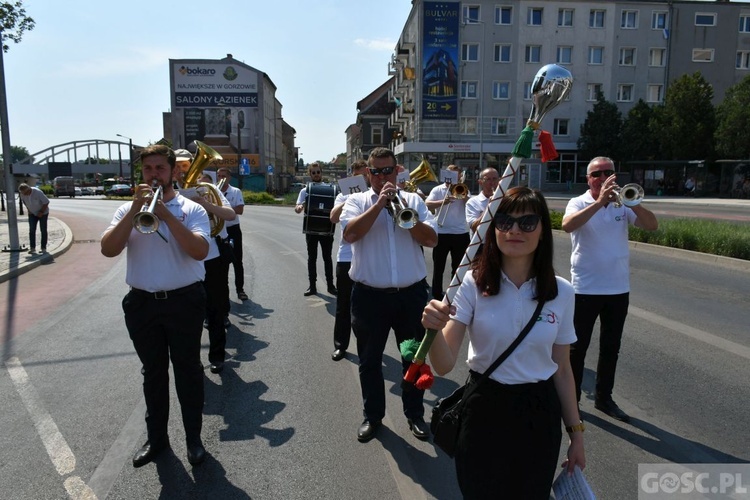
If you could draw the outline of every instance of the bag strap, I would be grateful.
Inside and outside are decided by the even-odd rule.
[[[527,323],[524,328],[513,342],[492,364],[476,381],[474,385],[468,388],[464,394],[462,400],[466,401],[468,397],[475,388],[486,379],[508,358],[528,334],[535,324],[545,302],[544,300],[539,301],[535,310],[532,316]]]

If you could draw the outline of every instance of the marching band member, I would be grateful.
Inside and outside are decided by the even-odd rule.
[[[472,234],[476,231],[476,228],[480,222],[482,215],[499,183],[499,175],[496,169],[492,167],[488,167],[481,172],[478,180],[480,188],[480,192],[477,196],[473,196],[466,202],[465,212],[466,222],[469,227]]]
[[[239,215],[244,214],[244,199],[241,189],[235,187],[230,185],[231,173],[228,167],[223,167],[218,169],[217,174],[218,181],[225,180],[220,190],[229,202],[232,208],[238,217],[233,220],[226,221],[225,226],[229,237],[233,242],[232,246],[234,259],[232,263],[234,271],[236,292],[239,299],[243,301],[248,300],[248,297],[244,290],[243,242]]]
[[[133,201],[120,206],[101,238],[101,252],[107,257],[117,257],[127,246],[127,265],[126,282],[131,288],[122,303],[127,329],[142,365],[143,389],[146,405],[146,423],[148,439],[133,457],[133,467],[140,467],[150,462],[169,445],[168,431],[169,407],[169,360],[172,360],[176,388],[186,435],[188,461],[195,466],[205,459],[205,450],[201,441],[202,413],[204,400],[203,369],[200,360],[202,325],[206,300],[206,294],[201,282],[206,274],[202,261],[208,253],[210,227],[206,211],[199,205],[181,196],[173,190],[172,181],[176,154],[164,145],[151,145],[141,151],[143,183],[136,188]],[[133,229],[133,219],[151,196],[154,183],[161,187],[162,199],[155,204],[153,213],[158,219],[161,238],[151,234],[142,234]]]
[[[427,300],[426,266],[420,245],[434,247],[437,243],[434,220],[424,203],[417,194],[397,190],[396,182],[397,178],[396,158],[391,150],[379,147],[370,152],[368,163],[371,189],[350,195],[345,204],[340,219],[345,226],[343,238],[353,246],[350,276],[353,282],[351,301],[351,322],[356,339],[360,366],[359,371],[364,407],[364,421],[359,427],[357,437],[360,442],[366,442],[373,438],[385,415],[385,392],[382,368],[382,359],[390,328],[394,330],[397,343],[409,339],[421,339],[425,332],[420,323],[420,314]],[[402,392],[403,411],[413,434],[420,439],[427,439],[429,432],[423,418],[423,391],[415,389]],[[416,210],[419,220],[410,230],[400,227],[386,208],[391,205],[393,196],[399,196],[406,206]],[[402,359],[404,374],[411,363]]]

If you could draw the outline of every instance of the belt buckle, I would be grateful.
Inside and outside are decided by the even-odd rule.
[[[167,291],[156,291],[158,292],[154,292],[154,298],[157,300],[163,300],[168,298],[168,296]]]

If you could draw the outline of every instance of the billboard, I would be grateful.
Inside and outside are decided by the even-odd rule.
[[[459,41],[460,2],[425,2],[423,14],[423,57],[422,80],[422,120],[457,120]]]

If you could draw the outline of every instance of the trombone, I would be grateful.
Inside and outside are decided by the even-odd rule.
[[[468,196],[469,190],[467,185],[463,183],[457,183],[455,184],[451,184],[442,201],[436,216],[438,226],[442,227],[447,216],[448,210],[443,211],[446,199],[450,196],[452,196],[458,200],[464,199]]]
[[[623,205],[630,207],[639,205],[644,197],[644,191],[642,187],[635,183],[631,183],[621,187],[623,188],[618,187],[613,190],[615,197],[614,206],[619,208]]]
[[[407,229],[413,228],[419,221],[418,212],[414,209],[407,206],[403,202],[397,192],[389,196],[389,203],[388,207],[396,223],[400,228]]]
[[[143,207],[141,211],[136,214],[133,218],[133,226],[135,230],[143,234],[151,234],[158,231],[159,223],[159,218],[153,214],[157,203],[162,196],[162,186],[159,186],[153,193],[151,202]]]

